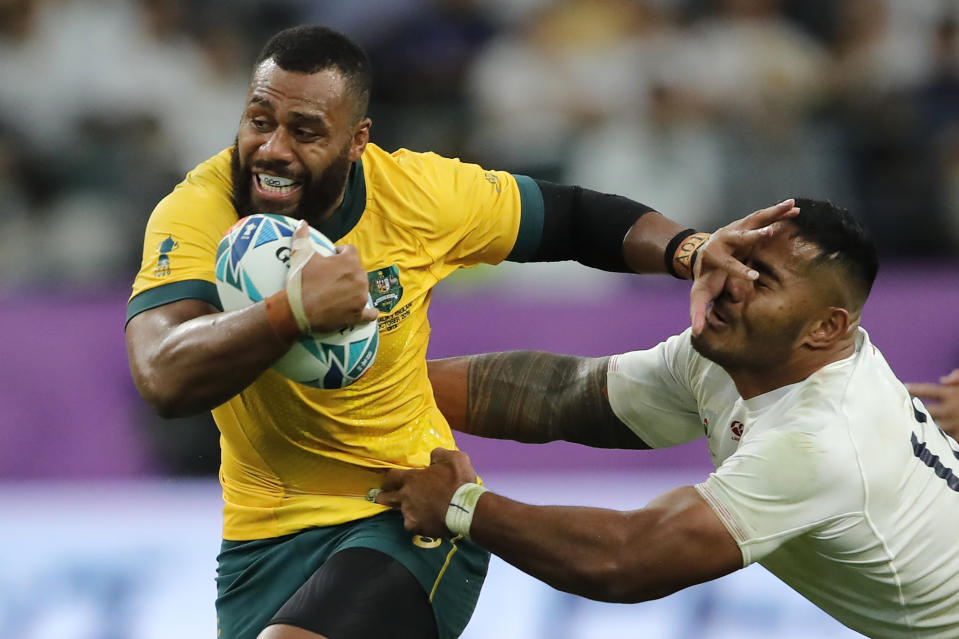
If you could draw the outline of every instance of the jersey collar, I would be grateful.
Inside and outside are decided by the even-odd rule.
[[[358,159],[351,167],[343,201],[334,213],[326,220],[319,224],[316,228],[334,243],[340,240],[355,227],[365,209],[366,203],[366,190],[365,179],[361,159]]]

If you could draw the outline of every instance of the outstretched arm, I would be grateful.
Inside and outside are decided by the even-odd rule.
[[[602,448],[649,448],[612,412],[606,390],[608,357],[588,358],[532,351],[514,351],[428,361],[428,370],[437,404],[453,428],[473,435],[531,443],[561,440]]]
[[[636,602],[662,597],[689,586],[720,577],[741,568],[744,560],[736,543],[712,509],[692,486],[679,487],[659,496],[642,509],[625,512],[593,508],[527,505],[487,491],[475,503],[466,505],[472,516],[446,517],[456,489],[477,479],[465,453],[437,448],[427,469],[390,471],[376,501],[402,510],[407,531],[432,536],[467,533],[474,541],[525,572],[561,590],[597,600],[616,602]],[[459,521],[453,527],[465,524],[466,530],[448,530],[447,521]]]
[[[781,219],[799,214],[793,199],[762,209],[723,227],[712,234],[694,231],[638,202],[620,196],[605,194],[575,186],[567,186],[536,180],[543,199],[543,227],[538,250],[529,259],[533,261],[575,260],[585,265],[611,271],[646,273],[670,273],[682,279],[695,279],[691,295],[690,316],[694,335],[702,330],[708,304],[722,292],[727,277],[757,278],[759,274],[739,260],[757,240],[771,233],[770,225]]]

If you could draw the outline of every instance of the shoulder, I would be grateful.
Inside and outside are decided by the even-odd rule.
[[[487,216],[498,221],[503,210],[519,210],[521,202],[516,178],[508,172],[488,170],[477,164],[442,156],[432,152],[422,152],[400,149],[390,153],[370,143],[363,155],[364,176],[367,187],[368,206],[395,223],[404,224],[422,232],[437,231],[459,232],[475,225],[477,219]]]
[[[232,202],[233,189],[230,168],[230,149],[227,149],[200,164],[188,173],[184,179],[165,197],[156,206],[151,216],[150,225],[184,225],[200,229],[211,225],[218,232],[227,228],[238,218]]]

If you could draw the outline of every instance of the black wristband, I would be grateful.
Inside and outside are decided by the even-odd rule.
[[[688,228],[676,234],[668,243],[665,249],[664,258],[664,263],[669,274],[678,279],[686,279],[678,274],[674,268],[673,261],[676,251],[682,242],[688,237],[698,232],[694,229]]]

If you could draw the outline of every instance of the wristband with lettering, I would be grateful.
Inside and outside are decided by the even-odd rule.
[[[709,233],[697,232],[693,229],[686,229],[673,237],[667,245],[664,257],[668,272],[675,277],[681,279],[692,279],[694,274],[693,269],[700,248],[710,237]]]

